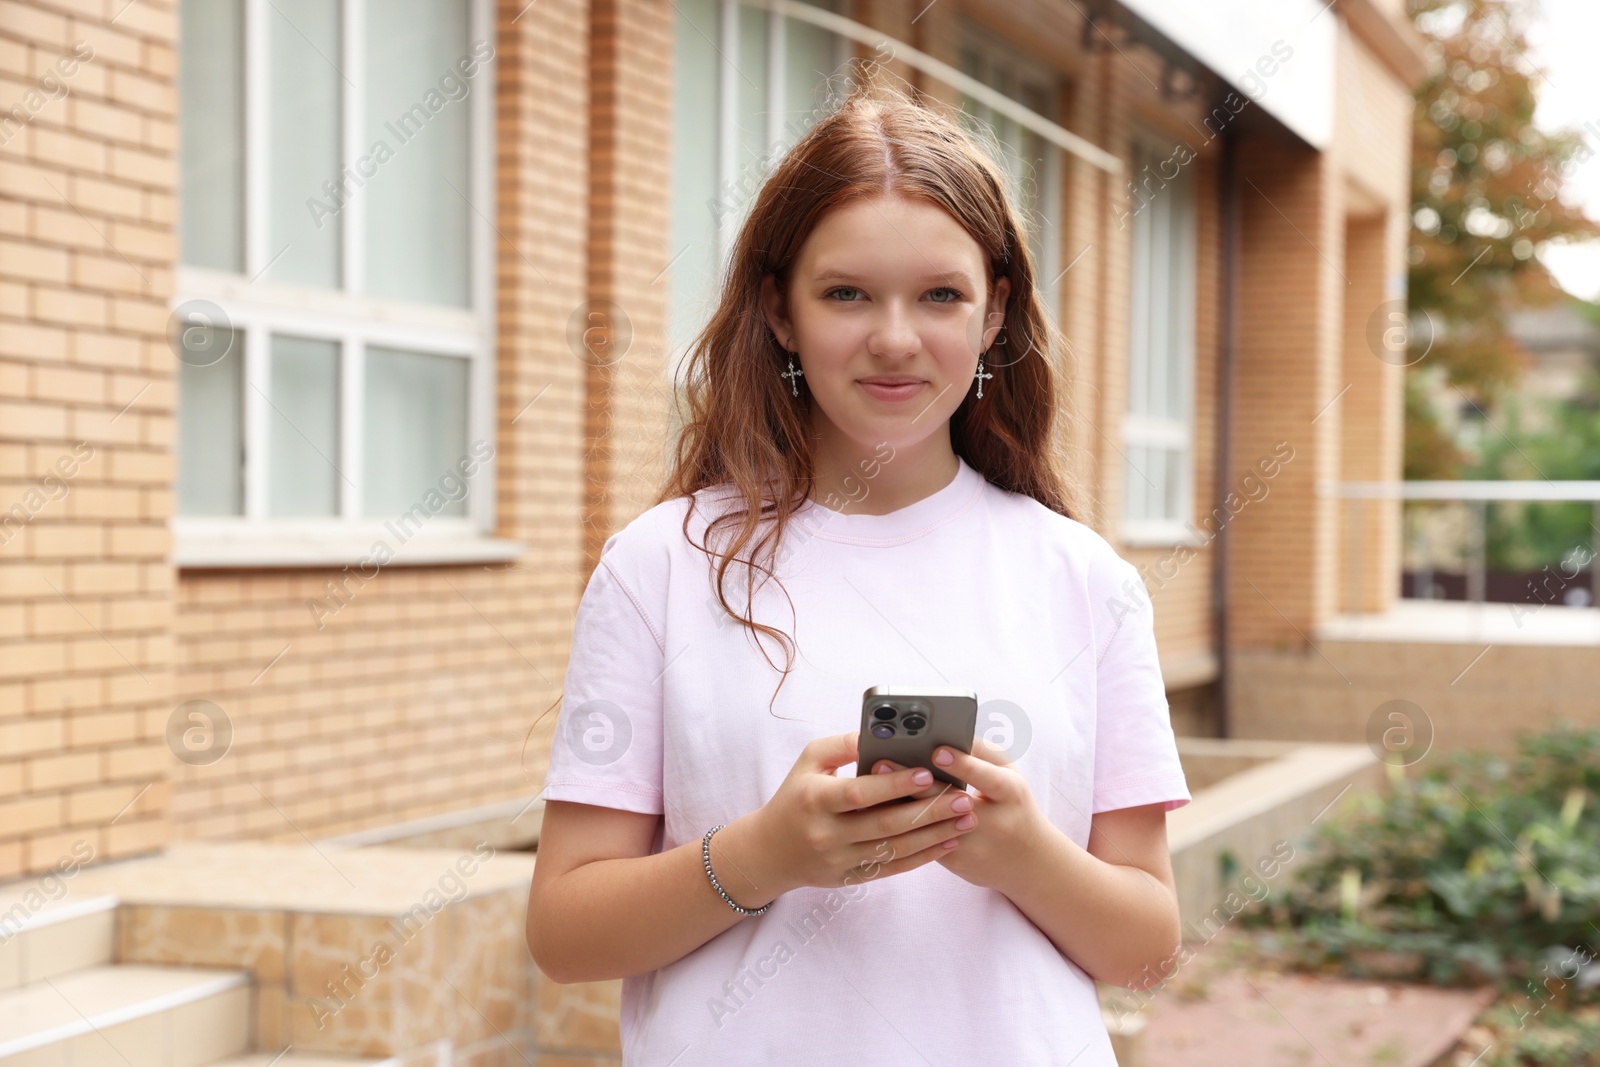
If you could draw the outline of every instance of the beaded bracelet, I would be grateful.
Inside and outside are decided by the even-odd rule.
[[[720,824],[708,830],[704,835],[702,845],[703,861],[706,873],[712,885],[728,905],[740,914],[748,916],[758,916],[770,909],[772,902],[755,909],[747,909],[734,902],[723,889],[717,880],[712,870],[710,855],[710,841],[713,834],[726,824]]]

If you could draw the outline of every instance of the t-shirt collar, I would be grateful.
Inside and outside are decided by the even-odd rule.
[[[842,510],[835,510],[810,499],[794,514],[794,520],[811,534],[831,540],[867,544],[900,542],[920,536],[962,514],[975,503],[986,480],[979,472],[958,455],[958,470],[950,483],[926,497],[883,515],[853,512],[849,501],[842,502]],[[871,480],[863,480],[870,494]]]

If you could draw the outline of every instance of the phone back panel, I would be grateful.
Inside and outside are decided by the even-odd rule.
[[[857,767],[857,775],[866,776],[878,759],[888,759],[904,767],[921,766],[931,770],[936,779],[964,791],[967,784],[933,763],[932,754],[937,746],[946,745],[970,754],[975,734],[978,702],[974,691],[955,687],[903,687],[877,686],[865,691],[863,698]],[[927,724],[914,733],[904,728],[903,720],[906,714],[921,711]],[[892,738],[879,738],[873,735],[872,728],[879,721],[890,721],[895,728]],[[877,707],[893,705],[897,712],[893,720],[878,720],[873,713]]]

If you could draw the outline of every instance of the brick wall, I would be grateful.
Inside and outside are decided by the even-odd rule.
[[[585,298],[587,250],[587,5],[580,0],[500,4],[496,12],[497,384],[500,536],[524,541],[529,551],[516,565],[387,566],[320,627],[307,605],[339,570],[184,571],[178,584],[175,629],[181,657],[176,700],[205,699],[221,707],[234,726],[234,747],[224,759],[202,767],[177,764],[171,813],[176,837],[287,839],[324,837],[537,793],[548,743],[523,738],[559,690],[583,569],[580,511],[585,364],[567,346],[567,322]]]
[[[0,510],[19,506],[0,548],[0,879],[44,869],[85,839],[101,860],[151,850],[174,837],[312,839],[535,794],[555,715],[524,736],[559,691],[576,601],[604,538],[652,502],[664,472],[669,396],[662,326],[668,287],[673,9],[650,0],[505,0],[496,8],[498,534],[529,546],[517,565],[389,566],[320,627],[307,606],[339,572],[325,568],[174,572],[166,560],[173,503],[174,359],[164,340],[176,257],[176,9],[155,0],[0,0],[0,108],[21,107],[0,138]],[[1313,484],[1345,467],[1379,471],[1399,453],[1341,436],[1340,409],[1311,421],[1360,360],[1344,269],[1366,300],[1397,263],[1405,218],[1391,210],[1377,230],[1345,227],[1346,177],[1338,160],[1263,137],[1249,147],[1233,476],[1287,438],[1297,450],[1265,505],[1236,519],[1236,569],[1229,592],[1238,647],[1291,646],[1334,603],[1336,524]],[[1063,384],[1082,518],[1116,542],[1121,511],[1130,264],[1124,180],[1067,155],[1061,169],[1062,318],[1072,347]],[[1151,87],[1160,70],[1145,51],[1085,50],[1075,15],[1029,0],[1014,7],[970,13],[1063,72],[1062,124],[1128,160],[1130,125],[1145,121],[1188,139],[1198,105],[1163,100]],[[1195,517],[1213,503],[1220,238],[1216,145],[1192,162],[1199,212]],[[1169,664],[1212,649],[1211,555],[1204,550],[1156,589],[1158,639]],[[174,760],[164,738],[175,708],[194,698],[215,702],[235,730],[228,757],[204,768]],[[953,64],[962,30],[955,9],[885,0],[855,11]],[[1346,56],[1367,97],[1343,124],[1393,130],[1404,94]],[[1351,392],[1380,406],[1356,432],[1398,433],[1393,375],[1368,365]],[[627,349],[596,350],[570,340],[595,311]],[[81,39],[85,51],[56,99],[46,71]],[[1380,202],[1393,188],[1363,171]],[[1384,164],[1404,159],[1403,134]],[[1138,563],[1164,553],[1124,549]]]
[[[165,305],[172,286],[175,202],[174,12],[170,4],[151,0],[127,9],[100,2],[0,4],[0,384],[0,644],[0,879],[43,870],[87,844],[99,861],[157,848],[167,839],[164,729],[171,704],[174,652],[166,519],[172,507],[173,362],[164,342]]]

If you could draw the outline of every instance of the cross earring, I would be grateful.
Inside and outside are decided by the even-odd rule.
[[[787,371],[781,372],[781,376],[788,379],[790,382],[793,396],[798,397],[797,378],[804,375],[804,371],[796,367],[794,363],[794,353],[791,349],[789,353],[789,362]]]
[[[992,373],[986,373],[984,369],[983,354],[981,352],[976,377],[978,382],[977,397],[981,399],[983,395],[983,379],[994,377]]]

